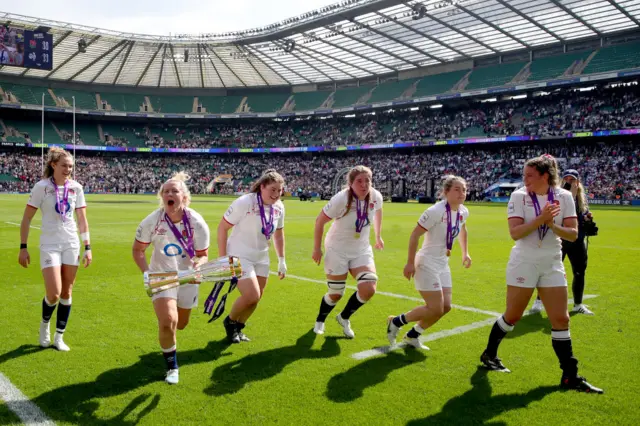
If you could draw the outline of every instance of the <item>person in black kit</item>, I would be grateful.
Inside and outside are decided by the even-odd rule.
[[[578,220],[578,238],[574,243],[562,239],[562,259],[568,256],[572,267],[573,275],[572,290],[574,302],[574,307],[572,312],[588,315],[595,315],[587,306],[582,303],[585,285],[585,274],[587,266],[588,257],[587,246],[585,241],[585,237],[592,234],[595,227],[591,213],[589,210],[584,188],[580,181],[578,172],[574,169],[569,169],[564,172],[561,187],[571,192],[574,198]],[[540,312],[543,308],[542,303],[538,295],[530,312],[535,313]]]

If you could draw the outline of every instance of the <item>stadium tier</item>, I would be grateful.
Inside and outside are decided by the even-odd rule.
[[[413,111],[408,109],[380,112],[375,115],[359,115],[355,117],[316,117],[308,120],[286,119],[223,120],[211,122],[180,120],[172,122],[152,121],[117,121],[95,118],[91,122],[82,117],[77,117],[77,128],[81,133],[82,143],[92,145],[168,148],[202,148],[230,147],[241,148],[323,146],[328,147],[370,144],[386,144],[398,141],[415,141],[419,143],[436,140],[501,136],[525,135],[534,138],[558,138],[570,133],[604,130],[630,129],[640,127],[640,95],[633,85],[588,91],[562,90],[546,96],[492,103],[475,102],[453,107],[449,106],[438,109],[424,107]],[[20,111],[4,110],[5,141],[9,142],[27,133],[32,143],[40,140],[40,121],[36,118],[28,121]],[[56,143],[69,140],[72,130],[70,116],[63,120],[45,120],[45,143]],[[356,94],[354,89],[347,92],[350,97],[358,96],[369,88],[355,88],[363,90]]]
[[[552,154],[559,160],[561,168],[577,168],[591,197],[610,199],[640,199],[640,160],[637,144],[633,142],[577,142],[540,142],[524,145],[501,144],[476,146],[463,145],[437,150],[422,150],[414,153],[402,150],[310,155],[292,154],[283,156],[195,155],[167,155],[149,154],[144,156],[121,153],[95,154],[78,151],[78,163],[77,178],[89,192],[105,192],[126,193],[153,192],[174,170],[185,170],[199,182],[190,188],[195,194],[212,192],[207,186],[218,174],[233,174],[233,182],[223,189],[232,193],[245,190],[248,182],[255,180],[263,169],[275,168],[284,175],[288,192],[326,193],[338,171],[353,164],[365,164],[374,170],[374,184],[379,188],[390,188],[403,179],[409,195],[414,198],[424,194],[426,182],[430,178],[439,181],[442,176],[450,173],[463,176],[468,180],[470,200],[481,200],[495,194],[484,191],[497,181],[516,181],[520,179],[524,160],[544,152]],[[0,154],[0,175],[7,175],[0,182],[0,191],[29,191],[40,175],[39,151],[11,151],[4,149]],[[114,161],[126,170],[123,175],[120,167],[113,167]]]
[[[118,93],[108,92],[98,93],[102,102],[108,104],[113,111],[134,112],[149,112],[183,114],[198,112],[214,114],[291,112],[343,107],[404,99],[414,99],[428,96],[503,86],[510,84],[521,84],[527,81],[544,81],[606,72],[640,68],[640,43],[627,43],[602,48],[540,58],[533,61],[483,66],[456,71],[439,73],[418,78],[408,78],[376,85],[364,85],[359,87],[339,88],[333,91],[282,92],[278,93],[260,92],[248,92],[244,95],[216,96],[188,96],[146,95],[142,88],[140,93]],[[92,110],[104,108],[96,103],[96,90],[76,90],[19,84],[0,81],[0,86],[4,94],[2,102],[41,105],[43,92],[46,106],[70,107],[75,96],[77,109]]]

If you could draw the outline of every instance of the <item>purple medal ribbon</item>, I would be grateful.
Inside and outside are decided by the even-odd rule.
[[[182,222],[185,230],[186,238],[186,244],[185,241],[185,237],[183,237],[178,229],[169,217],[165,211],[165,220],[175,237],[178,241],[184,250],[186,251],[190,258],[194,258],[195,254],[193,235],[189,219],[188,219],[186,210],[183,211]]]
[[[67,212],[66,209],[68,204],[69,182],[68,180],[65,180],[62,199],[60,199],[58,188],[58,186],[55,182],[54,178],[52,176],[51,181],[54,187],[54,191],[56,196],[56,206],[57,204],[59,214],[63,223],[66,221],[65,217]]]
[[[455,227],[452,227],[452,220],[451,216],[452,212],[449,203],[446,203],[447,225],[446,242],[447,254],[449,254],[453,246],[454,236],[454,229],[458,230],[460,223],[460,214],[458,210],[456,213],[456,222]]]
[[[529,193],[530,198],[531,197],[536,217],[541,214],[541,210],[540,205],[538,201],[536,193]],[[547,225],[545,224],[538,227],[538,233],[541,246],[541,244],[549,229]],[[554,198],[553,191],[550,187],[547,194],[548,201],[550,204],[554,204]]]
[[[357,218],[355,226],[356,226],[356,236],[360,236],[359,235],[364,227],[368,222],[368,205],[366,199],[362,201],[362,206],[360,201],[357,197],[355,193],[352,193],[356,201],[356,208]]]
[[[273,209],[273,205],[270,205],[270,214],[269,221],[267,221],[263,201],[260,193],[257,193],[257,200],[259,208],[262,226],[261,232],[265,236],[267,240],[270,240],[271,234],[273,233],[274,229],[273,223],[274,219]]]

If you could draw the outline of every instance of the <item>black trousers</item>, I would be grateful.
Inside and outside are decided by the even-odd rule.
[[[585,285],[585,274],[587,266],[588,256],[586,244],[584,239],[580,238],[574,242],[562,241],[562,257],[563,261],[568,255],[573,274],[572,291],[575,304],[582,304]]]

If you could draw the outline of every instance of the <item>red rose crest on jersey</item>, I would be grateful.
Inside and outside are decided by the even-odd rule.
[[[372,209],[374,208],[375,204],[376,203],[372,202],[369,204],[369,208]]]
[[[560,201],[556,199],[554,199],[553,202],[554,205],[558,206],[560,205]]]

